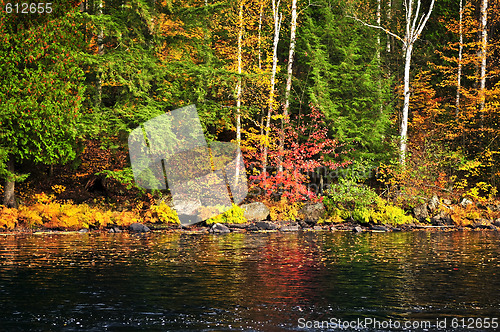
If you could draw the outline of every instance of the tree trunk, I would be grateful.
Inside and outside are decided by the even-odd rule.
[[[380,33],[377,32],[377,51],[376,49],[377,64],[379,68],[379,75],[377,85],[378,83],[378,99],[380,104],[379,109],[379,110],[381,114],[383,113],[382,92],[382,79],[380,75],[381,73],[381,42]],[[377,10],[376,14],[377,20],[377,26],[381,26],[381,0],[377,0]]]
[[[389,23],[392,19],[392,1],[390,0],[388,2],[388,8],[387,17]],[[388,33],[387,36],[387,41],[386,50],[389,54],[391,51],[391,37]]]
[[[274,25],[274,34],[273,49],[272,66],[270,86],[270,93],[268,103],[268,111],[266,120],[264,149],[263,156],[263,170],[264,178],[266,177],[267,171],[268,145],[271,117],[274,109],[275,97],[275,80],[277,69],[277,65],[278,57],[277,53],[278,49],[279,36],[282,18],[282,15],[279,11],[279,7],[280,1],[272,0],[273,11]]]
[[[459,46],[458,63],[457,82],[457,86],[455,102],[456,110],[456,117],[458,118],[460,110],[460,97],[461,83],[462,67],[463,45],[463,0],[460,0],[459,7]]]
[[[400,164],[405,164],[406,153],[407,149],[407,137],[408,119],[410,96],[410,78],[411,60],[412,54],[413,44],[409,44],[405,49],[405,57],[404,80],[404,92],[403,90],[404,98],[404,103],[402,113],[401,131],[400,140]]]
[[[262,3],[261,2],[259,13],[258,35],[258,67],[260,71],[262,69],[261,60],[261,38],[262,24],[263,12],[263,8],[264,4]]]
[[[421,34],[433,10],[435,0],[431,0],[429,8],[426,14],[421,14],[420,10],[422,4],[422,0],[404,0],[405,16],[406,30],[404,39],[380,25],[373,25],[362,21],[355,17],[352,17],[366,26],[382,30],[389,35],[403,42],[403,51],[405,60],[404,77],[404,103],[402,113],[401,131],[400,140],[400,154],[399,161],[401,165],[405,164],[406,153],[407,149],[407,137],[408,119],[410,95],[410,75],[412,51],[414,44]]]
[[[381,56],[380,52],[381,48],[381,42],[380,33],[377,32],[377,47],[376,54],[377,60],[380,66],[380,60]],[[381,0],[377,0],[377,6],[376,17],[377,25],[380,26],[381,24]]]
[[[102,103],[102,69],[100,68],[98,69],[97,78],[97,83],[96,104],[96,108],[100,108]],[[103,29],[101,29],[98,35],[97,40],[98,51],[98,55],[101,56],[104,54],[104,47],[103,42],[104,34]],[[101,0],[100,2],[99,0],[98,11],[98,15],[101,16],[103,15],[103,1],[105,0]]]
[[[243,25],[243,9],[244,1],[242,0],[239,7],[239,26],[237,42],[238,46],[237,56],[238,68],[238,80],[236,90],[236,104],[237,108],[236,121],[236,139],[238,147],[238,153],[237,157],[236,162],[235,184],[238,185],[240,166],[241,128],[241,106],[242,84],[242,80],[241,76],[242,72],[242,47]]]
[[[486,85],[486,76],[487,54],[487,18],[488,0],[482,0],[480,9],[481,15],[481,34],[480,65],[480,76],[479,99],[479,109],[481,120],[481,127],[483,127],[484,117]]]
[[[297,0],[292,0],[291,25],[290,44],[288,61],[287,68],[287,77],[285,93],[285,100],[283,112],[283,117],[281,122],[280,145],[279,147],[280,151],[279,168],[279,172],[283,172],[283,165],[284,143],[284,131],[285,123],[288,123],[289,119],[288,108],[289,110],[291,88],[292,84],[293,72],[293,66],[294,56],[296,37],[297,15]]]
[[[7,160],[7,170],[10,174],[7,177],[4,192],[3,205],[12,208],[17,208],[17,203],[15,197],[15,181],[12,176],[14,174],[15,170],[14,163],[12,159]]]

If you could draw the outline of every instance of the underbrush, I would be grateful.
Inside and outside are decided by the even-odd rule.
[[[151,205],[146,209],[141,202],[130,211],[113,211],[103,207],[93,206],[86,204],[74,204],[70,201],[62,202],[55,200],[55,196],[42,193],[33,195],[33,202],[29,205],[22,205],[18,209],[10,208],[0,205],[0,229],[11,230],[18,228],[37,229],[55,229],[68,230],[91,229],[102,229],[112,227],[126,227],[136,222],[144,222],[154,224],[181,224],[175,210],[163,202],[158,205]],[[201,208],[200,214],[207,219],[206,224],[221,223],[243,223],[247,222],[242,208],[234,204],[231,209],[224,212],[221,206]]]
[[[205,221],[206,224],[225,223],[237,224],[246,223],[247,219],[244,216],[244,210],[240,206],[233,204],[231,208],[223,213],[223,207],[206,208],[208,213],[207,216],[217,213],[217,215],[206,220]],[[205,219],[202,213],[202,219]]]
[[[9,230],[17,228],[40,229],[61,229],[68,230],[91,229],[101,229],[114,226],[123,227],[127,227],[131,224],[137,222],[146,221],[164,223],[178,223],[178,218],[174,211],[164,204],[157,206],[153,205],[144,213],[138,209],[130,211],[114,211],[96,206],[91,206],[87,204],[73,204],[71,201],[61,202],[55,200],[54,195],[48,195],[42,193],[34,195],[33,203],[29,205],[22,205],[17,209],[0,206],[0,229],[7,229]]]
[[[0,228],[9,229],[13,229],[19,227],[34,229],[42,228],[74,230],[91,228],[96,229],[104,228],[110,226],[127,226],[140,220],[140,216],[136,212],[130,211],[112,211],[90,206],[86,204],[75,205],[70,202],[58,202],[54,200],[54,196],[42,193],[34,195],[34,203],[28,206],[24,205],[17,209],[2,207],[0,211]]]
[[[337,223],[351,220],[360,223],[391,224],[394,225],[412,223],[414,220],[412,216],[407,215],[403,209],[378,196],[374,190],[364,185],[348,179],[340,179],[339,183],[331,186],[326,192],[323,202],[328,213],[328,218],[324,221]]]

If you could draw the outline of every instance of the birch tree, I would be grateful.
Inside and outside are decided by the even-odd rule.
[[[411,93],[410,88],[410,77],[411,63],[414,45],[421,34],[432,12],[434,6],[435,0],[431,0],[428,11],[425,13],[422,8],[422,0],[404,0],[403,4],[405,11],[405,33],[403,38],[378,24],[376,25],[369,24],[361,20],[354,16],[349,16],[368,27],[384,30],[389,35],[394,37],[402,42],[405,67],[404,68],[404,89],[403,87],[404,102],[403,106],[400,133],[400,154],[399,161],[401,165],[404,165],[407,151],[407,142],[408,120],[409,106]]]
[[[290,101],[290,95],[292,83],[294,54],[296,41],[297,14],[297,0],[292,0],[291,15],[290,41],[288,61],[287,64],[287,78],[285,92],[285,98],[283,110],[283,116],[281,122],[281,127],[280,142],[279,146],[280,152],[279,172],[283,172],[282,158],[284,150],[284,125],[288,120],[288,112]]]
[[[463,46],[463,0],[460,0],[459,7],[459,43],[458,60],[457,81],[457,85],[455,101],[456,111],[456,117],[458,117],[460,110],[460,96],[461,82],[462,68]]]
[[[388,1],[387,20],[390,22],[392,19],[392,0],[390,0]],[[390,34],[387,34],[387,42],[386,49],[387,53],[391,53],[391,38]],[[380,23],[379,24],[380,26]]]
[[[97,78],[97,91],[95,105],[96,108],[100,108],[102,104],[102,84],[103,86],[102,77],[103,73],[101,68],[98,69]],[[98,56],[101,57],[104,55],[104,41],[103,43],[104,35],[104,31],[102,27],[101,27],[98,35],[97,38]],[[98,4],[97,15],[101,17],[103,16],[103,1],[105,0],[101,0]]]
[[[487,45],[488,41],[487,30],[487,20],[488,0],[481,0],[480,14],[481,38],[479,57],[480,59],[480,75],[479,106],[479,110],[481,118],[481,127],[483,124],[484,113],[485,105],[486,76],[487,54]]]
[[[239,148],[241,147],[241,110],[242,88],[242,80],[241,76],[242,72],[242,49],[243,27],[243,14],[244,0],[239,2],[238,25],[238,32],[237,43],[238,47],[237,54],[238,76],[236,90],[236,139],[238,147]],[[239,177],[240,161],[240,148],[238,151],[238,155],[236,159],[237,160],[235,180],[237,186]]]
[[[273,50],[272,61],[271,77],[270,82],[270,89],[268,103],[268,109],[266,121],[265,134],[265,138],[263,156],[263,163],[262,165],[264,177],[266,176],[267,169],[268,147],[269,134],[270,128],[271,116],[273,112],[274,108],[275,100],[275,84],[277,68],[278,56],[278,47],[282,18],[282,14],[279,10],[280,0],[272,0],[272,10],[274,26]]]

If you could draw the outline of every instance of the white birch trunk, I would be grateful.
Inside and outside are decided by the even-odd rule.
[[[258,67],[260,71],[262,69],[261,58],[261,40],[262,24],[263,12],[263,8],[264,4],[262,2],[260,5],[259,15],[258,34]]]
[[[292,87],[294,53],[295,49],[296,37],[297,15],[297,0],[292,0],[291,25],[290,41],[289,54],[287,66],[287,77],[285,93],[285,99],[283,113],[283,117],[281,123],[281,131],[280,144],[279,148],[281,153],[279,165],[279,172],[283,172],[283,158],[282,158],[284,151],[284,124],[288,122],[288,118],[289,116],[288,112],[290,101],[291,85]]]
[[[98,69],[97,78],[97,85],[96,106],[98,108],[100,108],[102,103],[102,69],[100,68]],[[104,34],[103,29],[101,29],[98,35],[97,40],[98,52],[98,56],[102,56],[104,53],[104,47],[103,42]],[[101,16],[103,15],[103,1],[105,0],[101,0],[99,3],[98,8],[98,15]]]
[[[482,0],[480,9],[481,15],[481,36],[480,69],[480,89],[479,93],[480,99],[479,109],[481,118],[481,127],[483,126],[484,118],[485,101],[486,79],[487,52],[487,18],[488,0]]]
[[[411,93],[410,92],[410,84],[411,62],[412,52],[413,48],[413,44],[411,44],[406,47],[405,52],[405,57],[404,80],[404,88],[403,92],[404,96],[404,102],[403,107],[401,124],[400,143],[400,164],[404,165],[406,156],[407,146],[407,138],[408,120],[409,106]]]
[[[360,20],[356,17],[351,17],[360,22],[366,26],[382,30],[389,35],[403,42],[403,51],[405,63],[404,76],[404,103],[402,111],[402,116],[400,142],[400,156],[399,160],[401,165],[405,164],[407,145],[407,137],[409,105],[411,91],[410,90],[410,74],[412,53],[414,44],[421,34],[432,12],[434,6],[435,0],[431,0],[430,6],[426,14],[421,14],[420,12],[422,0],[404,0],[403,5],[405,9],[405,17],[406,29],[404,39],[380,25],[375,25],[369,24]]]
[[[237,49],[238,75],[236,91],[236,138],[238,149],[238,153],[236,161],[235,184],[238,185],[239,178],[240,164],[241,131],[241,106],[242,84],[241,73],[242,75],[242,47],[243,25],[243,11],[244,1],[242,0],[239,7],[239,24],[237,42]]]
[[[277,67],[277,50],[282,19],[282,15],[279,11],[279,7],[280,1],[272,0],[272,4],[274,24],[273,54],[272,59],[272,65],[270,85],[270,91],[268,103],[268,110],[266,122],[265,133],[265,138],[263,156],[263,170],[264,178],[266,177],[267,171],[268,145],[270,127],[271,117],[274,109],[275,97],[275,82]]]
[[[377,64],[379,68],[380,74],[381,72],[381,42],[380,33],[377,33],[377,51],[376,49]],[[379,73],[378,82],[378,94],[379,104],[380,102],[379,110],[381,114],[383,113],[382,94],[382,81]],[[377,0],[377,10],[376,14],[377,22],[377,26],[381,26],[381,0]]]
[[[381,0],[377,0],[377,7],[376,16],[377,26],[380,26],[381,24]],[[380,55],[381,45],[381,40],[380,35],[381,34],[377,33],[377,47],[376,54],[378,62],[379,66],[380,65],[380,61],[381,53]]]
[[[287,68],[287,77],[285,94],[284,115],[285,118],[288,117],[289,101],[292,83],[292,73],[294,57],[295,46],[296,40],[297,14],[297,0],[292,0],[291,24],[290,43],[289,54]]]
[[[406,32],[403,47],[405,58],[404,85],[404,103],[402,113],[401,127],[400,144],[400,156],[399,160],[401,165],[405,164],[407,148],[407,139],[408,119],[410,95],[411,95],[410,86],[410,74],[412,53],[414,44],[421,34],[432,12],[435,0],[432,0],[428,12],[424,15],[420,15],[421,4],[421,0],[405,0],[404,4],[406,11]]]
[[[14,157],[8,156],[8,159],[6,163],[8,173],[9,173],[5,181],[5,186],[3,196],[3,205],[10,208],[17,208],[17,202],[15,196],[15,179],[13,178],[15,170],[13,158]]]
[[[460,0],[459,7],[459,46],[458,63],[457,82],[457,86],[455,102],[456,110],[456,117],[458,117],[460,112],[460,100],[461,92],[460,94],[461,86],[462,65],[463,49],[463,0]]]
[[[389,22],[392,20],[392,0],[389,0],[388,3],[388,7],[387,18]],[[386,50],[389,54],[391,51],[391,37],[388,33],[387,36],[387,41]]]

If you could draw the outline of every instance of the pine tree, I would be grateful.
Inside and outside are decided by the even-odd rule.
[[[80,134],[78,123],[84,90],[83,73],[79,65],[79,52],[83,43],[83,36],[76,27],[78,23],[77,8],[69,5],[52,8],[52,15],[34,14],[30,17],[25,14],[0,12],[0,70],[2,78],[0,85],[0,159],[3,159],[4,168],[0,170],[0,174],[6,181],[3,204],[9,206],[16,206],[14,194],[15,182],[27,177],[16,174],[16,165],[25,161],[40,165],[50,165],[71,160],[76,156],[75,143]],[[6,1],[1,1],[2,8],[6,8]]]
[[[376,44],[370,41],[375,39],[371,30],[353,23],[346,18],[339,6],[324,6],[308,8],[303,26],[299,28],[299,45],[303,51],[298,53],[298,67],[302,68],[300,78],[305,86],[305,92],[313,104],[318,106],[328,119],[332,135],[354,150],[354,159],[364,158],[374,160],[386,158],[387,151],[384,147],[384,140],[389,122],[389,109],[388,105],[389,91],[387,82],[382,79],[383,75],[378,64]]]

